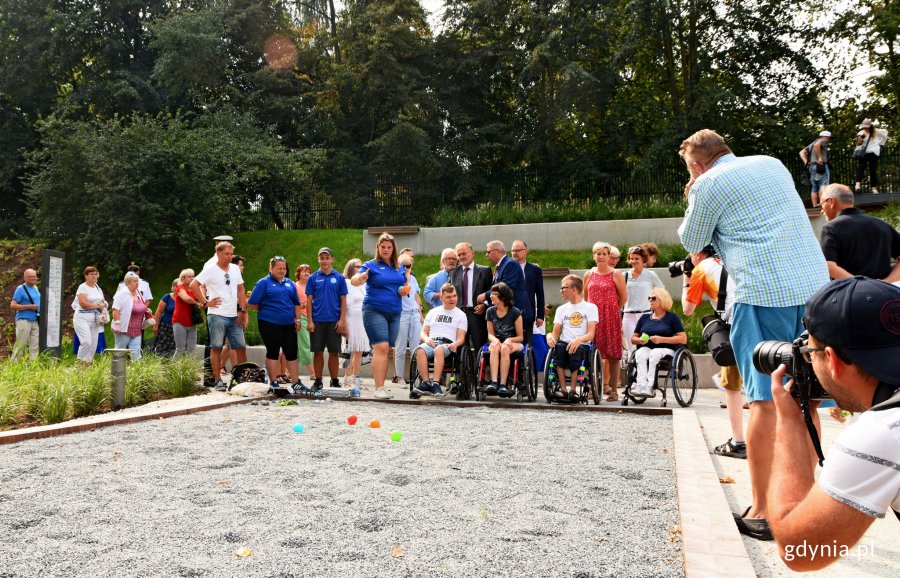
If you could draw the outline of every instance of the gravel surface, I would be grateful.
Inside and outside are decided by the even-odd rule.
[[[678,524],[670,417],[621,414],[302,402],[299,407],[241,406],[0,447],[0,576],[426,576],[683,576],[681,544],[669,534]],[[350,427],[345,420],[350,411],[359,414],[359,424]],[[392,430],[404,432],[400,443],[389,441]],[[381,420],[381,430],[367,427],[373,417]],[[304,433],[292,432],[295,423],[303,423]]]

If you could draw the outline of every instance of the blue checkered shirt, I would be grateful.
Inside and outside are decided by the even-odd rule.
[[[733,154],[727,154],[718,159],[710,169],[696,180],[690,191],[684,220],[678,231],[684,247],[691,252],[698,252],[710,242],[721,257],[735,285],[735,302],[767,307],[785,307],[801,305],[829,279],[825,259],[790,174],[779,160],[766,156],[737,157]]]

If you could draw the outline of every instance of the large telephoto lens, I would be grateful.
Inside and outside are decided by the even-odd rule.
[[[754,366],[759,372],[767,375],[772,373],[776,369],[783,363],[787,368],[787,374],[793,376],[793,370],[792,343],[771,340],[759,343],[754,349],[752,356]]]

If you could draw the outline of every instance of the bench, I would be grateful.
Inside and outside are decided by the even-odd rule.
[[[371,235],[379,235],[386,233],[396,236],[397,235],[401,235],[418,234],[420,231],[420,227],[414,226],[383,226],[379,227],[369,227],[366,232]]]

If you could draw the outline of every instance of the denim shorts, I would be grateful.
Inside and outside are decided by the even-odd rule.
[[[386,343],[392,345],[396,342],[399,331],[401,312],[383,312],[363,304],[362,312],[363,316],[363,324],[369,341],[371,345]]]
[[[757,372],[752,362],[752,353],[757,344],[766,340],[776,340],[784,342],[790,342],[797,338],[804,330],[802,322],[805,306],[775,307],[756,306],[743,303],[734,303],[730,336],[740,374],[743,379],[747,397],[750,402],[772,400],[771,385],[771,376]]]
[[[207,315],[207,325],[210,343],[210,347],[214,349],[221,349],[224,345],[226,335],[231,349],[246,349],[243,329],[237,325],[237,317],[228,317],[217,315]]]
[[[422,343],[415,349],[422,349],[426,354],[428,361],[433,361],[435,349],[440,348],[444,349],[444,354],[445,362],[451,359],[455,352],[452,352],[447,344],[436,344],[436,348],[433,348],[426,343]]]

